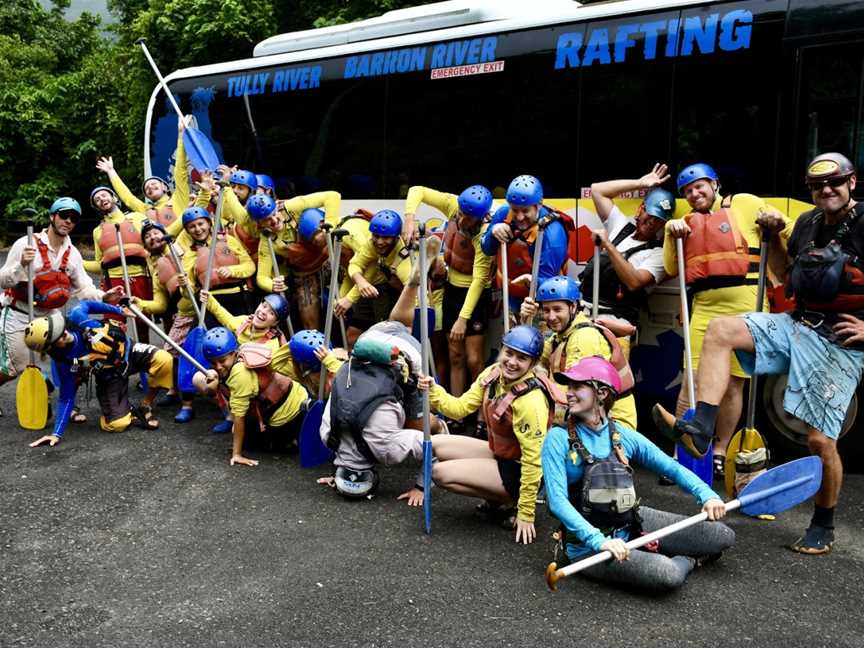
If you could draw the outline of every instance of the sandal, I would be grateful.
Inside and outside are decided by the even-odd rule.
[[[151,407],[142,404],[133,410],[133,423],[137,426],[147,430],[155,430],[159,428],[159,421],[153,416]]]
[[[76,424],[82,424],[87,422],[87,416],[81,412],[79,408],[75,407],[72,411],[70,415],[69,422]]]
[[[725,479],[725,466],[726,456],[718,454],[714,454],[712,458],[713,460],[713,475],[715,479]]]
[[[834,530],[812,524],[805,532],[805,534],[789,547],[793,551],[804,554],[813,555],[820,555],[830,553],[834,542]]]

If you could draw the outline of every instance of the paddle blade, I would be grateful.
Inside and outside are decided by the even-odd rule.
[[[420,325],[420,308],[414,308],[414,316],[412,326],[412,336],[416,338],[419,342],[421,340]],[[436,317],[435,309],[432,307],[427,307],[428,325],[428,330],[430,334],[435,331]]]
[[[676,456],[678,463],[695,474],[698,478],[709,486],[713,486],[713,443],[709,448],[705,456],[701,459],[693,457],[683,445],[677,443],[676,450]],[[692,409],[688,409],[682,417],[683,420],[690,420],[696,412]]]
[[[30,430],[41,430],[45,428],[47,421],[48,395],[46,382],[40,370],[34,366],[28,366],[20,376],[16,388],[16,408],[20,427]]]
[[[306,414],[300,431],[299,442],[300,463],[303,468],[310,468],[319,466],[331,460],[331,451],[323,443],[320,436],[320,427],[323,419],[324,405],[323,401],[316,401]]]
[[[735,496],[735,471],[736,467],[735,460],[738,454],[743,451],[750,451],[766,447],[763,437],[755,428],[744,428],[734,434],[727,447],[727,453],[725,463],[725,484],[727,495],[731,496]]]
[[[203,340],[207,330],[201,327],[196,327],[189,332],[182,346],[183,349],[203,365],[208,368],[209,364],[203,354]],[[191,380],[198,369],[181,355],[178,361],[177,383],[180,391],[186,393],[191,393],[195,392],[195,388]]]
[[[810,456],[786,463],[769,470],[746,485],[742,490],[739,499],[742,512],[751,516],[776,514],[798,505],[813,496],[820,489],[822,474],[822,463],[818,457]]]
[[[433,456],[431,439],[423,441],[423,472],[424,494],[424,500],[423,504],[424,512],[425,529],[427,534],[431,534],[431,510],[432,458]]]
[[[207,171],[215,172],[217,167],[221,163],[210,140],[198,129],[189,127],[185,129],[183,135],[185,152],[194,169],[200,172]]]

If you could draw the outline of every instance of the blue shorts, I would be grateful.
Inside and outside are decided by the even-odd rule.
[[[832,439],[838,438],[850,401],[856,390],[864,367],[864,351],[843,348],[831,342],[806,325],[794,320],[787,314],[750,313],[741,316],[745,321],[754,340],[755,353],[740,351],[735,352],[743,369],[750,375],[767,375],[788,374],[788,382],[784,395],[783,407],[785,411]]]

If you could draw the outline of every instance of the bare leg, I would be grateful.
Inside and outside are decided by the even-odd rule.
[[[443,331],[435,331],[431,336],[431,341],[435,363],[435,368],[439,383],[446,388],[449,386],[448,375],[450,372],[450,367],[447,336]]]
[[[350,352],[356,342],[357,338],[362,334],[362,330],[353,326],[349,326],[346,331],[347,341],[346,340],[347,350]]]
[[[826,508],[832,508],[836,506],[843,479],[843,466],[837,448],[836,441],[827,437],[816,429],[808,426],[808,445],[811,453],[820,457],[823,467],[822,481],[821,486],[814,499],[815,505]]]
[[[494,459],[494,455],[485,441],[468,437],[455,435],[445,435],[432,438],[433,451],[439,463],[461,459]]]
[[[714,405],[719,405],[727,391],[730,379],[731,353],[735,350],[754,351],[753,339],[744,320],[738,317],[720,317],[711,321],[705,334],[696,380],[697,392],[697,401],[701,401]]]
[[[725,456],[728,444],[736,430],[741,416],[743,400],[743,390],[745,379],[735,376],[730,376],[729,383],[720,405],[716,425],[717,442],[714,447],[713,454]]]
[[[409,284],[404,285],[396,303],[390,313],[389,319],[401,322],[410,329],[413,325],[413,321],[419,286]]]
[[[484,368],[484,355],[483,355],[485,335],[473,335],[465,338],[465,342],[466,360],[469,374],[470,382],[474,382]]]
[[[460,396],[465,392],[466,378],[466,356],[465,349],[468,338],[464,338],[463,340],[459,341],[448,340],[448,344],[450,367],[450,375],[449,392],[456,397]]]
[[[488,501],[499,503],[508,503],[512,500],[507,493],[501,480],[496,460],[492,458],[477,458],[475,459],[457,459],[436,463],[433,467],[433,479],[438,486],[455,493],[472,497],[482,498]]]

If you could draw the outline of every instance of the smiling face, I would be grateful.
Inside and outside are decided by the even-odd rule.
[[[192,221],[185,226],[186,230],[195,242],[199,243],[203,243],[209,238],[211,227],[210,219],[205,218],[199,218]]]
[[[147,199],[154,202],[165,196],[165,188],[162,182],[154,178],[150,178],[144,185],[144,193]]]
[[[576,304],[564,301],[548,301],[542,303],[542,314],[547,326],[555,333],[563,332],[568,327],[576,313],[577,308]]]
[[[809,183],[809,187],[814,204],[830,215],[839,213],[843,211],[849,203],[851,192],[855,189],[857,182],[857,176],[853,175],[847,178],[837,178],[829,181],[817,183],[818,182]]]
[[[507,382],[512,382],[519,379],[529,371],[536,362],[535,358],[509,347],[503,346],[499,355],[498,361],[502,372],[503,379]]]
[[[249,196],[250,196],[251,190],[248,186],[244,185],[236,184],[231,184],[230,186],[233,191],[238,199],[241,203],[245,203]]]
[[[100,190],[92,197],[92,202],[99,211],[103,213],[110,213],[115,209],[116,205],[113,194],[107,190]]]
[[[580,418],[589,418],[596,413],[599,403],[598,395],[592,386],[587,383],[581,382],[571,382],[568,387],[567,396],[568,410],[571,416],[576,416]]]
[[[79,219],[78,213],[73,210],[63,210],[51,215],[50,218],[53,230],[61,237],[66,237],[73,231],[75,226]]]
[[[148,253],[155,254],[161,253],[165,247],[165,238],[163,233],[158,228],[152,227],[146,233],[142,241],[144,246]]]
[[[716,182],[705,178],[690,183],[683,188],[683,194],[689,206],[695,211],[705,213],[709,212],[715,200],[718,186]]]
[[[269,329],[276,326],[278,322],[278,316],[266,301],[262,301],[256,309],[253,315],[253,327],[257,329]]]
[[[398,237],[386,237],[373,234],[372,237],[372,244],[377,254],[382,257],[386,257],[392,250],[396,243]]]
[[[215,359],[210,360],[211,367],[217,372],[221,380],[227,379],[234,364],[236,359],[236,352],[232,352]]]
[[[535,205],[530,206],[510,206],[510,212],[513,218],[513,222],[516,227],[520,229],[526,229],[532,226],[537,220],[539,212],[539,206]]]
[[[643,203],[637,213],[635,223],[636,230],[633,235],[634,239],[641,241],[651,241],[657,238],[658,232],[664,228],[666,221],[648,214],[645,210]]]

